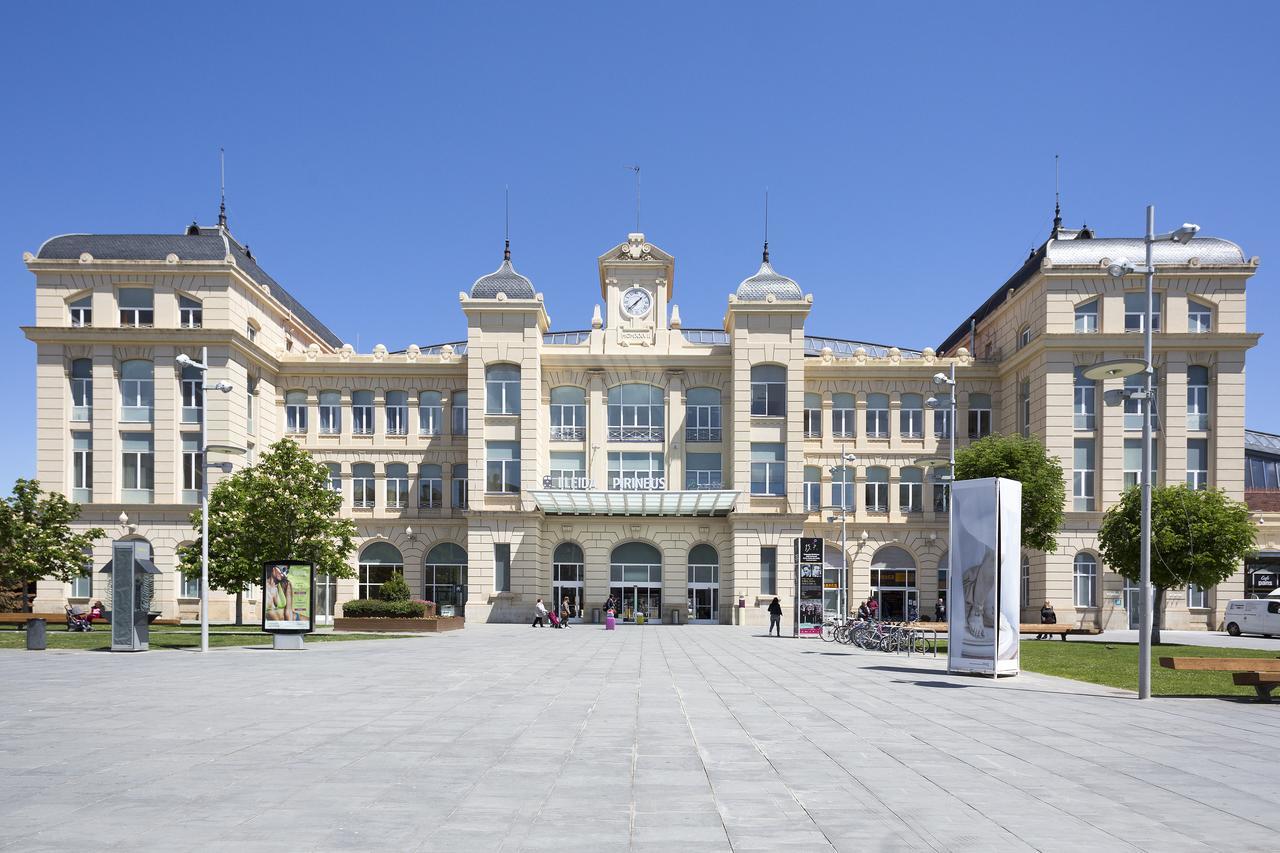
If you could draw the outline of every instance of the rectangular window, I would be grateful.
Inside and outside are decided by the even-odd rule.
[[[147,361],[127,361],[122,365],[120,382],[121,396],[121,420],[127,422],[150,423],[153,417],[154,397],[154,379],[152,363]]]
[[[1207,333],[1211,331],[1211,310],[1210,306],[1188,299],[1188,333]]]
[[[341,471],[341,466],[337,463],[327,463],[327,467],[329,472],[328,486],[331,491],[341,494],[343,490]]]
[[[1093,431],[1096,427],[1096,381],[1089,379],[1083,375],[1083,368],[1076,367],[1075,374],[1073,396],[1073,405],[1074,409],[1073,426],[1076,431]]]
[[[509,365],[497,365],[488,367],[486,382],[486,414],[519,414],[521,380],[519,368]]]
[[[608,452],[608,489],[612,491],[661,491],[666,489],[664,457],[662,452],[629,452]]]
[[[92,326],[92,296],[88,295],[69,304],[70,314],[70,323],[72,327],[87,327]]]
[[[904,469],[900,475],[899,490],[899,509],[905,513],[918,513],[923,512],[923,480],[918,469]]]
[[[1187,585],[1187,607],[1190,609],[1208,609],[1208,591],[1199,587],[1194,584]]]
[[[1097,585],[1097,562],[1089,555],[1079,555],[1074,562],[1074,575],[1073,579],[1074,605],[1078,607],[1096,607],[1097,603],[1096,595]]]
[[[932,485],[933,493],[933,507],[935,513],[947,513],[949,510],[949,484],[936,483]]]
[[[353,508],[372,509],[376,504],[376,485],[374,465],[366,463],[360,463],[352,466],[353,502]]]
[[[255,433],[256,427],[256,408],[257,380],[249,379],[246,394],[246,432],[251,435]]]
[[[856,407],[853,394],[839,393],[833,395],[832,424],[832,435],[838,438],[851,438],[855,436],[856,426]]]
[[[874,393],[867,395],[866,424],[866,436],[870,438],[887,438],[889,434],[889,395]]]
[[[70,381],[72,403],[71,416],[72,421],[90,421],[92,417],[93,394],[92,363],[89,359],[78,359],[72,362]]]
[[[1125,293],[1124,298],[1125,311],[1124,320],[1125,332],[1143,332],[1144,328],[1146,304],[1146,296],[1144,291]],[[1152,332],[1161,332],[1161,294],[1154,292],[1152,303],[1153,318],[1152,323]]]
[[[408,466],[402,463],[387,464],[385,469],[386,495],[386,505],[388,509],[403,509],[408,508],[410,484],[408,473]]]
[[[1143,391],[1145,387],[1145,376],[1143,372],[1124,378],[1123,424],[1125,431],[1140,431],[1143,425],[1142,400],[1131,398],[1129,394]],[[1151,402],[1152,406],[1152,431],[1159,431],[1158,386],[1159,379],[1158,372],[1153,371],[1152,378],[1152,391],[1155,396]]]
[[[323,435],[339,435],[341,431],[341,416],[342,408],[340,391],[323,391],[319,393],[318,402],[319,433]]]
[[[1098,301],[1094,299],[1075,308],[1074,329],[1075,333],[1096,333],[1099,327],[1098,322]]]
[[[1203,490],[1208,487],[1209,451],[1207,439],[1189,439],[1187,445],[1187,461],[1186,482],[1188,487],[1195,490]]]
[[[353,415],[353,435],[372,435],[374,431],[374,420],[373,391],[355,391],[352,396],[353,403],[352,407]]]
[[[864,488],[865,509],[872,513],[888,513],[888,490],[889,486],[887,469],[879,467],[868,468]]]
[[[185,434],[181,435],[182,455],[182,503],[198,503],[203,484],[204,470],[204,459],[201,451],[199,434]]]
[[[466,435],[468,431],[468,398],[466,392],[453,392],[451,401],[452,434],[456,436]]]
[[[854,509],[854,493],[856,486],[854,472],[850,467],[836,467],[831,474],[831,500],[833,506],[849,510]]]
[[[582,441],[586,434],[586,407],[582,390],[577,388],[558,388],[552,390],[552,401],[550,405],[550,440],[555,441]]]
[[[408,434],[408,408],[403,396],[398,395],[393,398],[389,393],[386,405],[386,435],[391,436],[402,436]]]
[[[201,576],[197,574],[189,576],[184,573],[179,572],[178,577],[180,586],[179,597],[198,600],[200,596]]]
[[[153,293],[150,288],[120,288],[118,292],[118,301],[120,312],[120,325],[127,327],[150,327],[154,325]]]
[[[122,455],[122,503],[152,503],[154,492],[154,462],[153,439],[151,433],[121,433]]]
[[[419,436],[436,436],[443,434],[443,404],[442,395],[438,392],[428,392],[424,391],[419,394]]]
[[[936,395],[936,407],[933,412],[933,421],[934,437],[941,439],[949,439],[951,435],[951,399],[949,394]]]
[[[782,381],[752,381],[750,385],[751,395],[751,416],[756,417],[782,417],[785,413],[785,403],[786,383]],[[782,369],[778,367],[778,372],[782,374]]]
[[[496,543],[494,547],[495,571],[495,592],[509,592],[511,588],[511,545],[503,543]]]
[[[70,597],[87,599],[92,597],[93,593],[92,589],[93,573],[92,562],[83,572],[77,575],[72,579]],[[86,551],[86,557],[91,560],[91,556]]]
[[[785,445],[781,443],[751,443],[751,495],[760,495],[785,496]]]
[[[1141,439],[1127,437],[1124,441],[1123,454],[1123,485],[1125,489],[1140,485],[1142,445]],[[1153,439],[1151,450],[1152,454],[1151,465],[1151,481],[1153,485],[1158,484],[1158,446]]]
[[[550,464],[548,478],[549,488],[560,489],[585,490],[587,486],[587,477],[585,467],[585,454],[581,452],[567,451],[551,451],[550,456]]]
[[[452,491],[451,500],[454,509],[466,509],[468,505],[467,465],[455,464],[452,469],[451,487]]]
[[[722,463],[721,453],[703,453],[687,452],[685,457],[686,463],[686,479],[685,488],[691,490],[718,490],[723,488]]]
[[[486,491],[490,493],[502,493],[512,494],[520,492],[520,443],[516,441],[491,441],[486,443]]]
[[[204,377],[202,372],[193,368],[184,368],[181,375],[180,389],[182,401],[181,412],[181,422],[188,424],[197,424],[202,421],[204,397],[203,392]]]
[[[179,295],[179,319],[181,328],[202,328],[202,304],[197,300],[185,296]]]
[[[804,470],[803,491],[804,507],[807,512],[818,511],[821,507],[821,469],[815,466],[807,466]]]
[[[905,394],[901,396],[900,411],[900,435],[904,438],[923,438],[923,402],[918,394]]]
[[[1205,431],[1209,429],[1209,382],[1208,367],[1193,365],[1187,369],[1187,394],[1186,427],[1188,431]]]
[[[1031,380],[1027,378],[1020,383],[1019,394],[1019,422],[1020,432],[1023,437],[1029,437],[1031,429],[1032,412],[1031,395]]]
[[[92,434],[88,432],[72,432],[71,436],[72,446],[72,500],[79,503],[91,502],[92,498],[93,476],[92,468],[93,464],[92,455]]]
[[[803,411],[803,428],[805,437],[821,437],[821,408],[810,408],[806,407]]]
[[[1075,511],[1093,511],[1095,507],[1095,487],[1094,441],[1090,439],[1076,439],[1074,443],[1073,492],[1073,507]]]
[[[721,420],[721,409],[720,405],[700,404],[688,406],[686,410],[686,442],[720,442],[722,437]]]
[[[760,580],[760,594],[765,595],[777,595],[777,547],[761,547],[760,552],[761,575]]]
[[[968,424],[968,431],[970,439],[979,439],[991,434],[991,399],[989,394],[975,394],[969,395]]]

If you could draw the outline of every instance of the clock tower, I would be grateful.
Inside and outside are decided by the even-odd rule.
[[[605,326],[607,344],[620,347],[654,347],[660,333],[667,330],[669,304],[672,293],[673,259],[669,254],[646,242],[644,233],[630,233],[625,243],[620,244],[599,257],[598,261],[602,294],[607,306]]]

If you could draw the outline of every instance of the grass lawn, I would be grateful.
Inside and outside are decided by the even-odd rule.
[[[49,625],[47,633],[47,645],[49,649],[95,650],[110,649],[110,625],[99,625],[91,632],[67,632],[63,626]],[[209,647],[270,645],[273,640],[256,626],[210,626]],[[149,635],[149,648],[153,650],[189,648],[198,648],[200,641],[199,626],[153,626]],[[314,633],[307,636],[306,643],[389,639],[408,635],[369,633]],[[25,633],[16,626],[0,626],[0,649],[25,649]]]

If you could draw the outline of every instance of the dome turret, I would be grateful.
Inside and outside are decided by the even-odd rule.
[[[764,248],[762,263],[757,273],[742,281],[738,287],[735,296],[738,301],[766,301],[771,294],[778,301],[802,301],[804,297],[799,285],[793,280],[776,272],[772,267],[769,258],[767,241]]]
[[[481,277],[474,282],[470,292],[470,298],[498,298],[500,293],[509,299],[534,299],[535,294],[531,281],[514,270],[510,257],[509,240],[504,250],[504,259],[500,267],[493,272]]]

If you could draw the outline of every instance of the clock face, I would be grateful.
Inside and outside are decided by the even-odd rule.
[[[652,305],[652,296],[646,289],[633,287],[622,293],[622,310],[631,317],[644,317],[650,312]]]

